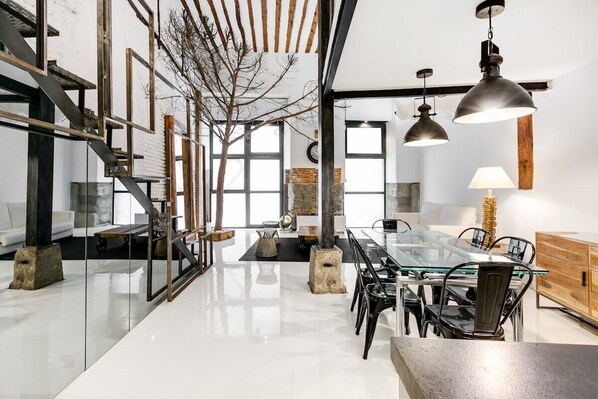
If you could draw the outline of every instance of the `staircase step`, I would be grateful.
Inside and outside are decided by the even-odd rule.
[[[91,109],[85,108],[85,120],[86,126],[89,126],[95,129],[98,129],[98,118],[96,114]],[[118,129],[122,129],[125,127],[124,126],[115,122],[108,120],[106,120],[106,126],[116,130]]]
[[[56,60],[49,60],[48,63],[48,70],[54,77],[60,85],[64,90],[77,90],[81,89],[90,90],[96,90],[96,85],[66,70],[58,66]]]
[[[36,37],[36,15],[24,8],[16,2],[12,0],[0,0],[0,9],[6,11],[11,22],[16,28],[22,36],[27,38],[32,37]],[[59,31],[49,25],[47,27],[47,36],[59,36]]]
[[[128,155],[128,153],[120,148],[112,148],[113,153],[115,154],[118,159],[127,159]],[[135,154],[133,156],[134,159],[144,159],[144,157],[143,155]]]
[[[133,179],[138,183],[157,183],[165,181],[167,181],[171,178],[163,176],[145,176],[139,175],[137,176],[133,176]]]
[[[157,198],[150,198],[151,202],[156,202],[163,203],[170,202],[167,199]]]

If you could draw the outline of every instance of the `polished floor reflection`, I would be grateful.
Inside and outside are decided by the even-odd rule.
[[[368,361],[362,360],[363,336],[356,336],[352,327],[355,315],[349,311],[351,292],[346,295],[311,295],[307,286],[308,264],[304,263],[236,262],[256,239],[256,233],[237,231],[237,238],[216,246],[218,262],[207,274],[198,279],[172,303],[163,303],[61,394],[59,398],[184,398],[203,397],[226,398],[240,397],[249,398],[397,398],[399,386],[398,378],[389,359],[389,340],[394,328],[394,314],[389,310],[382,314]],[[534,341],[591,344],[598,344],[598,334],[555,310],[535,310],[532,293],[526,298],[525,341]],[[344,271],[347,284],[351,290],[355,275],[349,264]]]
[[[113,260],[89,260],[86,265],[85,261],[63,261],[65,280],[35,291],[11,290],[7,288],[12,279],[13,261],[0,261],[0,398],[49,398],[57,394],[84,370],[85,366],[89,367],[160,303],[160,299],[150,302],[146,301],[146,275],[147,263],[143,261]],[[155,262],[154,281],[166,280],[164,262]]]

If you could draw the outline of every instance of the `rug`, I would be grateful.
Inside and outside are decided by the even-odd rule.
[[[299,247],[300,242],[300,238],[281,238],[278,246],[278,254],[276,257],[268,258],[260,258],[255,255],[257,245],[257,241],[253,244],[243,256],[238,261],[262,261],[285,262],[309,262],[310,258],[310,247],[304,250]],[[350,251],[348,238],[338,238],[336,245],[343,251],[342,259],[342,263],[352,263],[353,261]],[[372,251],[371,255],[373,264],[379,263],[379,259],[375,251]],[[373,244],[372,240],[363,239],[359,241],[365,249],[368,243]]]
[[[88,259],[129,259],[129,245],[125,244],[123,239],[109,239],[107,249],[103,252],[97,252],[96,245],[97,240],[95,236],[87,237],[87,251]],[[63,260],[85,260],[85,237],[68,237],[56,241],[61,247]],[[147,237],[139,237],[136,240],[136,244],[131,247],[131,259],[139,260],[143,260],[147,259]],[[0,260],[7,261],[14,260],[15,252],[6,254],[0,256]],[[154,255],[154,259],[164,259],[159,258]]]

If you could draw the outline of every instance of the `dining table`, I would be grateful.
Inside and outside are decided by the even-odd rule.
[[[429,230],[386,230],[382,228],[362,229],[362,233],[374,242],[375,246],[386,253],[390,262],[395,264],[399,272],[396,278],[397,290],[396,317],[397,321],[396,336],[405,337],[405,328],[403,322],[405,288],[410,285],[427,286],[442,286],[444,275],[452,268],[458,265],[469,262],[486,262],[490,261],[513,262],[513,260],[501,253],[499,249],[476,248],[471,242],[463,238],[458,238],[439,231]],[[521,301],[514,311],[513,326],[513,340],[518,341],[523,341],[523,305]],[[523,285],[519,276],[523,274],[522,268],[514,267],[510,288],[518,292],[522,289]],[[451,285],[466,287],[477,287],[477,278],[463,278],[451,282]],[[547,270],[532,264],[530,268],[533,276],[549,274]],[[476,275],[476,265],[459,270],[470,275]]]

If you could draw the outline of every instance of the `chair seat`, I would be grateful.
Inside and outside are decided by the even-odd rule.
[[[501,326],[496,334],[488,333],[473,333],[475,320],[475,306],[466,305],[452,306],[445,305],[442,310],[442,318],[438,324],[445,337],[450,338],[475,339],[479,339],[500,340],[504,339],[504,331]],[[426,305],[424,308],[425,317],[438,321],[438,316],[440,305]]]
[[[410,289],[406,287],[404,296],[405,304],[409,305],[413,304],[417,304],[421,303],[421,299]],[[396,300],[397,292],[397,288],[395,283],[383,283],[384,288],[390,300]],[[365,287],[370,295],[380,298],[384,298],[384,294],[379,286],[375,284],[370,284]]]

